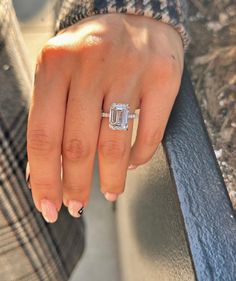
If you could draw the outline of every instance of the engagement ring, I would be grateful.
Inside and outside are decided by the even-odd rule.
[[[110,109],[110,113],[102,112],[102,117],[108,117],[109,119],[109,127],[114,130],[128,130],[128,119],[135,119],[138,115],[135,113],[129,113],[130,106],[128,105],[130,104],[112,103]]]

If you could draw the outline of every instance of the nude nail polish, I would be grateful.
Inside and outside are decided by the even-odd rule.
[[[118,196],[118,194],[114,193],[106,192],[104,195],[107,200],[111,202],[113,202],[117,200]]]
[[[74,200],[70,200],[68,203],[68,210],[71,216],[75,217],[76,218],[80,217],[82,214],[84,209],[83,205],[80,201]]]
[[[137,168],[137,166],[132,164],[128,166],[128,170],[133,170]]]
[[[44,218],[48,223],[52,223],[56,222],[56,221],[58,217],[58,213],[56,209],[56,206],[50,201],[46,199],[42,199],[44,200],[41,200],[41,208],[42,214]]]

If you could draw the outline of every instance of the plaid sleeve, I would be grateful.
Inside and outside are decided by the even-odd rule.
[[[28,188],[25,179],[25,170],[27,161],[26,138],[27,122],[32,83],[32,78],[27,55],[12,4],[10,0],[0,0],[0,281],[67,281],[81,256],[85,245],[85,225],[81,217],[77,220],[70,216],[66,208],[62,208],[58,221],[53,224],[48,224],[36,209],[33,202],[31,192]]]
[[[56,26],[56,32],[71,25],[79,21],[84,18],[94,15],[98,14],[111,13],[122,13],[142,15],[156,19],[171,25],[180,33],[183,43],[185,50],[188,46],[190,41],[186,23],[187,15],[186,0],[61,0],[62,3],[58,20]]]

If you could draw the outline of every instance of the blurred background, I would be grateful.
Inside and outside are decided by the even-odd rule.
[[[191,44],[186,56],[186,61],[191,74],[196,92],[203,114],[206,126],[211,139],[218,162],[222,171],[229,194],[234,207],[236,209],[236,88],[236,4],[234,0],[189,0],[189,30],[192,40]],[[91,203],[86,210],[85,217],[87,228],[87,246],[83,257],[73,275],[70,281],[81,280],[87,281],[94,280],[110,281],[112,275],[112,281],[120,281],[115,218],[113,210],[114,206],[108,203],[99,192],[98,175],[95,173],[94,180],[93,193],[91,199]],[[27,51],[30,58],[33,71],[37,54],[47,40],[52,36],[55,20],[56,0],[13,0],[16,11],[27,47]],[[98,221],[98,217],[103,218]]]
[[[200,103],[205,121],[215,152],[217,159],[223,174],[224,178],[234,209],[236,209],[236,0],[189,0],[189,30],[192,38],[192,42],[187,55],[187,63],[189,67],[197,96]]]

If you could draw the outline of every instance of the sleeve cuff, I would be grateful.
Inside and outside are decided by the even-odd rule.
[[[121,13],[141,15],[156,19],[168,24],[172,25],[178,32],[181,36],[184,48],[186,50],[190,42],[190,38],[186,23],[187,13],[186,3],[185,0],[138,0],[91,0],[63,0],[58,19],[56,25],[56,32],[69,26],[85,18],[93,15],[111,13]]]

